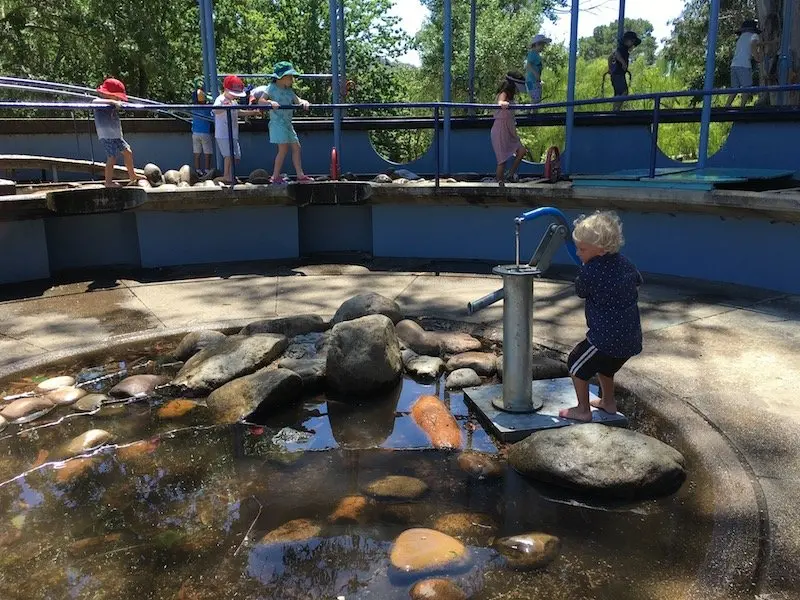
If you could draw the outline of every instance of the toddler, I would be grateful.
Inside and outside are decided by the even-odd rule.
[[[629,69],[630,50],[640,45],[642,41],[634,31],[627,31],[620,40],[617,48],[612,56],[611,64],[609,70],[615,97],[627,96],[629,92],[627,80],[627,76]],[[613,110],[617,111],[621,110],[624,101],[618,101],[613,103]]]
[[[239,110],[231,110],[231,135],[233,139],[233,156],[231,156],[231,141],[229,136],[227,111],[216,109],[214,113],[215,119],[215,133],[216,143],[224,159],[224,169],[223,180],[232,185],[236,183],[233,179],[233,160],[238,160],[242,157],[239,142],[239,125],[238,120]],[[236,104],[237,100],[246,96],[243,82],[237,75],[228,75],[223,82],[223,92],[215,99],[214,106],[228,106]],[[248,116],[258,115],[258,111],[241,111],[243,115]]]
[[[104,173],[105,179],[105,186],[117,188],[121,186],[113,180],[114,168],[117,156],[121,154],[128,173],[130,182],[133,183],[144,177],[135,173],[132,150],[123,137],[120,117],[118,110],[128,99],[124,84],[116,79],[108,78],[96,89],[103,97],[94,99],[92,104],[98,105],[94,108],[95,125],[98,137],[106,152],[107,156]]]
[[[272,82],[260,95],[257,101],[260,104],[270,104],[273,109],[269,111],[269,130],[270,142],[278,146],[271,182],[275,184],[282,184],[287,183],[282,176],[281,172],[286,155],[291,151],[293,164],[295,168],[298,182],[309,182],[314,180],[305,174],[302,168],[300,142],[291,120],[293,111],[289,109],[279,109],[279,106],[298,105],[307,111],[310,106],[309,102],[298,97],[292,88],[294,81],[294,77],[299,75],[290,62],[283,61],[276,64],[272,76]]]
[[[192,111],[192,141],[194,161],[194,167],[197,174],[201,176],[210,170],[211,166],[211,160],[213,153],[213,141],[211,133],[211,119],[213,116],[211,110],[196,109]],[[207,103],[207,99],[202,78],[195,79],[194,90],[192,96],[192,104],[198,105]],[[201,170],[201,156],[205,154],[205,168]]]
[[[614,414],[617,410],[614,394],[614,376],[629,358],[640,353],[642,349],[642,334],[638,304],[638,287],[642,282],[641,275],[633,264],[618,252],[624,243],[621,222],[614,212],[598,212],[588,217],[581,216],[574,223],[573,238],[582,264],[575,282],[576,294],[585,300],[585,313],[588,329],[585,339],[574,348],[568,357],[568,368],[576,391],[578,406],[560,411],[559,417],[588,422],[593,419],[589,399],[589,380],[597,373],[603,397],[591,404],[603,411]]]
[[[505,164],[513,156],[515,160],[512,167],[509,171],[509,179],[513,182],[516,178],[516,173],[527,151],[517,134],[515,117],[513,112],[510,108],[513,102],[517,89],[517,85],[525,83],[521,75],[516,72],[508,72],[503,82],[499,87],[496,101],[500,108],[495,111],[493,125],[491,131],[491,143],[497,159],[496,180],[502,186],[505,180]]]
[[[543,67],[541,53],[546,45],[552,42],[552,39],[538,33],[532,40],[528,52],[525,65],[526,77],[526,88],[531,100],[531,103],[536,104],[540,103],[542,98],[542,82],[541,78]]]

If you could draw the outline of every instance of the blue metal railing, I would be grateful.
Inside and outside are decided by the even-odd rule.
[[[570,108],[599,105],[622,100],[626,102],[645,100],[654,101],[651,120],[652,132],[650,149],[649,178],[655,177],[658,151],[658,134],[663,100],[671,98],[701,97],[706,98],[742,93],[750,94],[784,92],[800,92],[800,84],[731,89],[691,90],[628,95],[623,97],[586,99],[569,102],[557,102],[537,104],[517,104],[508,109],[517,112],[538,112],[544,109]],[[444,140],[439,133],[442,128],[443,115],[453,109],[483,110],[497,110],[497,104],[489,104],[434,101],[430,102],[356,103],[351,104],[343,103],[315,104],[311,106],[311,110],[338,111],[349,109],[389,110],[398,109],[423,109],[432,111],[434,123],[435,186],[439,189],[443,156],[450,144],[449,129],[444,127]],[[189,111],[195,109],[228,111],[230,148],[233,155],[233,143],[230,110],[273,110],[269,105],[243,105],[221,106],[182,104],[134,103],[123,103],[122,110],[169,113],[173,111]],[[0,101],[0,110],[10,109],[63,110],[71,111],[80,110],[93,111],[98,105],[87,102],[58,103],[54,102],[22,102]],[[788,107],[780,110],[789,110],[797,113],[800,120],[800,107]],[[609,115],[609,125],[617,115],[625,115],[622,111]],[[297,109],[297,106],[280,106],[281,109]],[[565,143],[568,148],[572,137],[568,135]]]

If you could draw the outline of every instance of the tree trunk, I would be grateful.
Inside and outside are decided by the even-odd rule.
[[[783,35],[789,35],[789,73],[787,83],[800,83],[798,72],[800,65],[800,4],[795,0],[757,0],[758,17],[762,30],[761,38],[764,43],[765,53],[767,60],[763,61],[762,69],[769,66],[769,59],[780,56],[780,47]],[[795,2],[792,12],[792,21],[788,24],[782,23],[783,7],[783,2]],[[785,102],[793,105],[800,104],[800,93],[785,94]],[[772,77],[767,76],[766,84],[775,85],[779,83],[776,75]],[[771,94],[771,104],[775,104],[777,94]],[[780,71],[780,63],[778,63],[778,74]]]

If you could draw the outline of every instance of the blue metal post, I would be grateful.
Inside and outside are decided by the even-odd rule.
[[[574,125],[574,105],[575,95],[578,30],[579,0],[572,0],[570,30],[569,59],[567,96],[566,119],[565,146],[563,156],[564,174],[569,175],[571,172],[571,157],[572,141]]]
[[[625,32],[625,26],[624,22],[625,18],[625,7],[626,3],[625,0],[619,0],[619,9],[617,39],[621,40]]]
[[[438,105],[434,107],[434,123],[433,140],[435,164],[435,189],[438,193],[440,182],[440,176],[441,172],[440,165],[440,137],[439,133],[440,123],[440,109]]]
[[[236,161],[234,140],[232,131],[233,127],[233,123],[232,110],[226,110],[226,116],[228,128],[228,141],[231,160],[231,180],[230,182],[232,185],[236,183]]]
[[[340,94],[343,99],[346,93],[346,84],[347,80],[346,71],[346,48],[345,25],[345,0],[339,0],[338,19],[339,50],[340,54],[339,59],[340,87]]]
[[[331,62],[332,84],[332,97],[333,104],[340,104],[341,100],[340,89],[339,62],[338,28],[337,23],[337,14],[338,0],[329,0],[329,14]],[[342,163],[341,134],[341,109],[334,109],[333,114],[334,128],[333,141],[333,145],[336,151],[339,162],[340,168]]]
[[[452,9],[451,0],[444,0],[443,5],[444,51],[443,80],[443,101],[449,103],[452,99]],[[450,174],[450,151],[451,111],[450,107],[445,107],[444,112],[444,126],[443,167],[446,174]]]
[[[469,103],[475,103],[475,81],[476,59],[476,33],[477,11],[477,0],[470,0],[470,24],[469,47]],[[472,108],[469,113],[474,116],[474,111]]]
[[[661,100],[660,96],[657,96],[654,100],[654,105],[651,136],[650,161],[649,176],[651,179],[655,177],[656,169],[656,163],[658,148],[658,138],[660,118]]]
[[[211,78],[209,72],[210,61],[209,61],[208,56],[206,22],[203,7],[203,0],[198,0],[198,9],[201,39],[204,89],[210,91]]]
[[[217,73],[217,64],[215,38],[215,32],[213,16],[213,0],[200,0],[205,27],[205,39],[207,58],[209,65],[209,79],[207,91],[212,97],[216,97],[219,92],[219,87]]]
[[[704,91],[711,91],[714,86],[714,78],[717,38],[720,7],[720,0],[711,0],[709,28],[707,42],[704,87]],[[702,169],[706,167],[707,158],[712,102],[713,98],[709,93],[703,97],[698,158],[698,168]]]
[[[783,0],[783,12],[782,21],[781,42],[779,60],[779,85],[783,86],[787,85],[788,79],[790,58],[789,53],[791,35],[794,0]],[[784,105],[785,93],[782,91],[778,93],[778,105]]]

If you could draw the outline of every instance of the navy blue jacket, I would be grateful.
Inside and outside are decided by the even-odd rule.
[[[638,287],[642,282],[642,277],[631,261],[618,253],[597,256],[581,267],[575,282],[577,296],[585,299],[585,312],[588,329],[587,340],[605,354],[617,358],[626,358],[639,354],[642,350],[642,334],[638,302]]]

